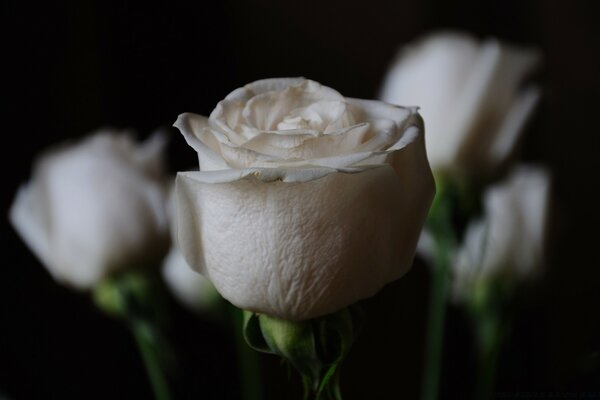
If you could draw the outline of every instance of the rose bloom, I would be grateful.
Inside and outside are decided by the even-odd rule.
[[[454,281],[454,298],[458,301],[464,299],[475,285],[496,279],[507,279],[513,281],[525,280],[536,276],[543,261],[544,249],[550,201],[550,176],[544,168],[522,165],[515,168],[506,180],[487,189],[483,196],[484,213],[481,218],[470,223],[467,228],[463,242],[457,253],[453,269]]]
[[[539,65],[540,57],[536,50],[509,46],[491,38],[481,42],[467,35],[454,32],[440,32],[426,37],[402,49],[397,58],[393,61],[382,86],[381,99],[394,104],[419,104],[427,129],[427,152],[432,169],[437,173],[479,178],[492,174],[513,152],[525,123],[532,112],[540,95],[536,86],[523,86],[524,80]]]
[[[240,308],[290,320],[303,320],[334,312],[359,300],[373,295],[389,282],[399,278],[410,268],[417,240],[434,193],[433,178],[426,158],[422,120],[416,110],[375,101],[346,98],[332,89],[301,77],[257,81],[234,91],[219,103],[209,118],[189,113],[180,115],[175,124],[198,154],[200,171],[178,173],[177,181],[178,243],[188,263],[211,280],[222,296]]]
[[[168,226],[165,208],[166,195],[163,174],[162,152],[165,138],[155,136],[141,145],[137,145],[130,136],[121,132],[101,131],[76,144],[66,145],[43,154],[35,164],[31,181],[20,188],[10,210],[9,217],[16,230],[57,281],[79,289],[89,289],[113,271],[154,260],[162,255],[168,235]]]

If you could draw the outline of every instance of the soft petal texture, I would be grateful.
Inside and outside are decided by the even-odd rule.
[[[383,285],[402,276],[410,267],[420,231],[434,192],[433,180],[426,157],[422,121],[416,108],[405,108],[380,102],[345,98],[334,90],[301,77],[259,81],[236,90],[219,103],[208,119],[188,113],[180,115],[175,125],[199,155],[200,171],[179,173],[177,179],[177,240],[187,262],[211,281],[222,296],[240,308],[292,320],[303,320],[333,312],[376,293]]]
[[[482,218],[473,222],[468,226],[463,243],[457,254],[454,268],[455,284],[455,297],[459,299],[465,296],[472,284],[483,280],[504,277],[511,279],[524,279],[535,276],[543,261],[543,254],[550,194],[550,179],[547,171],[539,167],[521,166],[515,169],[506,181],[488,189],[484,196],[484,214]]]
[[[165,212],[165,194],[162,179],[162,153],[164,138],[154,137],[140,146],[136,145],[128,135],[109,132],[100,132],[78,144],[57,149],[42,156],[36,164],[32,179],[20,189],[10,210],[10,219],[16,229],[57,281],[82,289],[90,288],[112,270],[141,262],[156,253],[166,236],[168,227]]]
[[[480,42],[467,35],[451,32],[442,32],[427,37],[402,50],[390,68],[383,84],[381,95],[382,100],[396,104],[414,104],[419,106],[427,128],[427,152],[433,170],[448,173],[458,173],[466,175],[480,175],[489,173],[512,154],[524,124],[534,108],[539,96],[537,89],[533,88],[522,89],[524,79],[538,66],[540,57],[536,51],[508,46],[492,39]]]

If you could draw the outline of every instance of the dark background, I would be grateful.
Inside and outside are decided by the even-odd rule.
[[[600,294],[598,176],[600,169],[598,117],[600,88],[600,32],[596,2],[534,1],[488,3],[477,1],[440,2],[428,1],[308,1],[256,0],[219,2],[50,2],[2,1],[3,185],[0,209],[5,216],[18,185],[29,177],[31,162],[40,151],[57,142],[79,137],[102,126],[130,127],[144,137],[158,126],[170,126],[181,112],[190,111],[207,115],[228,92],[248,82],[264,77],[307,76],[352,97],[373,98],[397,47],[433,29],[460,28],[481,37],[495,36],[514,43],[536,45],[543,51],[545,62],[538,76],[544,97],[524,139],[523,158],[548,165],[554,174],[554,215],[545,277],[538,284],[527,287],[514,322],[513,331],[500,362],[497,392],[528,392],[533,396],[600,394]],[[152,398],[133,340],[122,325],[99,313],[87,297],[56,285],[3,218],[2,235],[3,264],[0,268],[0,391],[13,398],[100,399]],[[342,383],[348,399],[417,398],[420,384],[427,295],[427,270],[418,261],[410,273],[368,302],[369,322],[346,364]],[[175,341],[185,374],[178,387],[181,398],[230,399],[240,398],[231,334],[223,327],[171,304],[172,320],[169,336]],[[474,374],[468,327],[460,310],[449,311],[442,398],[467,398]],[[301,398],[295,377],[289,387],[286,373],[272,357],[264,356],[266,399]],[[195,165],[195,154],[173,130],[169,151],[171,171],[187,169]]]

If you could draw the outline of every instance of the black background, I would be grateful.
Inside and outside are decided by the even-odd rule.
[[[50,2],[2,1],[2,117],[2,211],[5,216],[18,185],[29,177],[31,162],[40,151],[57,142],[79,137],[102,126],[134,128],[143,138],[158,126],[170,126],[180,112],[190,111],[207,115],[218,101],[235,88],[262,77],[305,76],[330,86],[350,97],[374,98],[388,63],[400,45],[436,28],[460,28],[481,37],[496,36],[513,43],[538,45],[544,55],[544,66],[538,76],[544,97],[524,140],[523,159],[548,164],[554,175],[554,211],[546,274],[538,284],[529,286],[514,323],[514,331],[501,359],[497,391],[511,396],[594,395],[600,399],[600,294],[598,176],[600,169],[598,116],[600,88],[600,32],[596,2],[533,1],[488,3],[476,1],[441,2],[427,1],[307,1],[255,0],[219,2]],[[135,346],[123,326],[98,312],[87,297],[56,285],[3,218],[2,236],[3,261],[0,270],[0,391],[13,398],[101,399],[152,398]],[[343,387],[348,399],[418,398],[427,294],[427,271],[418,261],[411,272],[366,303],[370,321],[345,366]],[[231,334],[224,328],[171,304],[172,320],[170,335],[182,360],[184,375],[178,385],[180,398],[231,399],[240,398]],[[467,326],[459,309],[449,313],[442,397],[450,399],[467,398],[474,371]],[[272,357],[264,356],[266,399],[300,398],[298,381],[288,384],[286,373]],[[194,167],[195,155],[174,130],[169,148],[171,172]]]

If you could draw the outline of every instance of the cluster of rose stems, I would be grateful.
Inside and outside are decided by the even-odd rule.
[[[163,333],[163,323],[160,303],[156,300],[161,297],[161,292],[153,276],[147,273],[134,271],[120,274],[101,283],[94,291],[94,299],[99,308],[110,315],[123,321],[130,331],[136,342],[156,400],[172,400],[172,396],[168,378],[170,370],[171,358],[170,346]],[[223,314],[227,314],[234,333],[239,366],[243,400],[259,400],[263,398],[261,383],[261,375],[258,354],[246,344],[243,335],[244,316],[242,311],[228,304],[226,306],[214,305]]]

